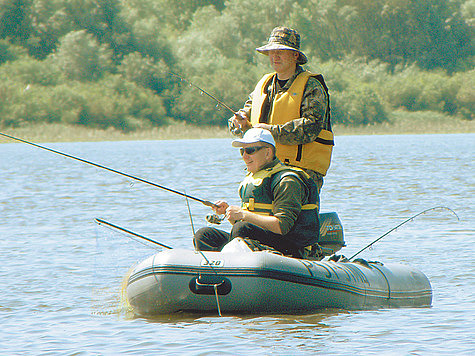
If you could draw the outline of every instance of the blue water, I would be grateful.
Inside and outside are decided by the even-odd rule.
[[[149,320],[131,317],[120,302],[122,278],[134,262],[157,251],[128,237],[95,224],[93,218],[101,218],[173,247],[192,248],[192,229],[185,199],[177,195],[22,143],[0,144],[0,277],[2,297],[0,301],[0,355],[125,355],[230,354],[292,355],[335,354],[396,355],[473,354],[475,350],[474,197],[475,193],[474,162],[475,134],[455,135],[352,136],[337,137],[332,164],[322,191],[322,211],[337,211],[344,226],[347,245],[341,252],[349,256],[409,217],[433,206],[448,206],[458,214],[460,221],[447,210],[431,211],[404,225],[360,255],[368,259],[409,264],[423,271],[431,281],[434,295],[432,308],[392,309],[368,311],[347,311],[329,310],[311,315],[227,316],[178,315]],[[44,144],[50,147],[207,200],[223,199],[238,204],[237,186],[244,174],[244,166],[237,151],[231,147],[228,139],[199,140]],[[204,216],[211,212],[203,204],[189,201],[195,230],[205,225]]]

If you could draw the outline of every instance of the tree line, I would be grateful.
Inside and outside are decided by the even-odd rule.
[[[307,69],[324,74],[330,89],[333,122],[350,125],[363,125],[388,121],[390,112],[402,108],[409,111],[435,111],[470,120],[474,117],[473,23],[474,13],[473,0],[268,0],[264,2],[244,0],[0,0],[0,125],[6,127],[38,122],[58,122],[102,128],[111,126],[126,130],[140,129],[167,124],[172,121],[184,121],[201,125],[225,125],[230,112],[219,107],[190,82],[212,94],[236,110],[240,108],[260,77],[271,70],[266,57],[256,53],[255,48],[265,43],[273,27],[285,24],[298,30],[302,38],[302,49],[309,59]],[[177,73],[183,80],[171,73]]]

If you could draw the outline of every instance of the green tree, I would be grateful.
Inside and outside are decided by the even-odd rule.
[[[65,11],[67,15],[75,25],[77,29],[83,29],[94,35],[99,43],[106,44],[113,52],[113,59],[117,65],[124,54],[127,54],[135,50],[135,41],[132,35],[129,24],[124,21],[120,14],[121,10],[121,0],[70,0],[65,3]]]
[[[169,34],[185,31],[191,23],[194,15],[196,11],[203,7],[212,6],[218,11],[222,11],[225,7],[224,0],[189,0],[185,1],[181,0],[154,0],[154,7],[161,24],[165,26]]]
[[[163,61],[155,62],[150,56],[142,56],[138,51],[125,56],[121,64],[118,68],[118,72],[122,74],[129,81],[134,82],[144,87],[152,90],[157,94],[158,94],[170,87],[171,81],[169,74],[169,69]]]
[[[59,39],[71,31],[77,30],[67,17],[64,11],[64,3],[68,0],[32,0],[31,8],[29,14],[31,26],[31,30],[27,41],[25,45],[30,55],[39,59],[44,59],[56,49]]]
[[[29,15],[31,8],[31,0],[0,0],[0,39],[3,39],[7,38],[14,43],[25,43],[29,36],[31,28],[30,27],[30,20]]]
[[[57,53],[53,54],[53,60],[62,71],[65,77],[69,79],[84,81],[94,81],[100,79],[106,71],[112,70],[111,51],[104,45],[100,45],[92,35],[89,34],[84,30],[71,32],[61,39],[61,44]]]
[[[15,46],[6,40],[0,40],[0,65],[6,62],[13,61],[17,59],[21,56],[26,54],[26,52],[23,48],[19,46]]]

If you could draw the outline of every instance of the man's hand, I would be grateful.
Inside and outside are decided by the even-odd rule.
[[[233,225],[234,225],[234,223],[240,220],[243,220],[244,216],[244,213],[241,207],[237,206],[228,206],[226,210],[226,216],[225,216],[229,222]]]
[[[246,114],[242,111],[239,111],[235,113],[233,118],[232,119],[232,123],[234,127],[238,128],[242,131],[244,132],[251,128],[252,126]]]
[[[225,214],[227,209],[229,206],[227,202],[223,201],[218,201],[214,203],[216,205],[212,207],[212,208],[215,213],[219,215]]]
[[[280,222],[278,218],[274,216],[265,216],[261,215],[245,210],[238,206],[229,206],[226,210],[226,217],[233,226],[237,221],[244,221],[248,222],[258,226],[262,228],[281,235],[282,231],[280,226]]]

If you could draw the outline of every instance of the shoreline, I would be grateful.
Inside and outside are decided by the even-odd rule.
[[[175,123],[165,127],[145,129],[129,132],[124,132],[114,128],[98,129],[54,123],[44,123],[14,128],[1,128],[0,132],[16,137],[35,142],[82,142],[115,141],[164,140],[224,138],[232,138],[226,127],[212,127],[196,126],[184,123]],[[407,113],[395,113],[392,122],[362,126],[354,126],[334,125],[333,130],[336,136],[361,135],[393,135],[416,134],[440,134],[475,133],[475,120],[470,121],[444,117],[439,114],[425,113],[424,116]],[[0,143],[6,143],[13,142],[13,140],[0,136]]]

